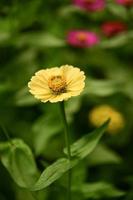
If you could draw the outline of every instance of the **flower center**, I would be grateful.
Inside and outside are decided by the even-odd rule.
[[[60,94],[65,92],[66,90],[66,81],[64,77],[65,76],[56,75],[58,76],[53,76],[49,78],[48,83],[49,88],[51,89],[54,94]]]
[[[78,33],[77,35],[77,39],[82,42],[85,42],[87,38],[87,37],[86,33],[80,32],[82,33]]]

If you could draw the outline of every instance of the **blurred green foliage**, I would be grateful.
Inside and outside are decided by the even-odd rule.
[[[70,0],[28,0],[6,0],[8,1],[1,0],[0,3],[0,124],[6,128],[11,138],[20,138],[31,148],[37,164],[38,171],[41,172],[48,166],[54,162],[63,154],[64,140],[63,129],[58,104],[42,103],[36,100],[29,94],[27,84],[34,72],[42,68],[58,66],[65,64],[71,64],[81,68],[86,73],[86,86],[84,91],[80,97],[73,98],[66,103],[66,108],[71,135],[73,141],[81,137],[86,133],[94,129],[88,120],[88,113],[94,107],[101,104],[108,104],[114,107],[122,113],[125,119],[125,128],[116,135],[110,135],[106,133],[102,140],[102,143],[96,147],[95,151],[81,164],[75,167],[73,171],[73,200],[96,199],[117,199],[132,200],[133,198],[133,138],[132,134],[133,128],[133,59],[133,8],[128,9],[120,5],[116,5],[114,1],[107,1],[107,7],[101,12],[90,13],[75,7]],[[25,189],[21,189],[14,183],[1,163],[0,164],[0,200],[8,200],[12,199],[17,200],[33,200],[37,195],[38,200],[64,199],[65,188],[63,187],[65,176],[51,185],[48,189],[32,194]],[[96,47],[82,49],[69,46],[66,41],[66,35],[70,29],[83,29],[95,31],[100,35],[101,41]],[[103,35],[100,27],[103,22],[110,20],[120,20],[127,24],[127,31],[111,38],[107,38]],[[0,142],[8,141],[0,128]]]

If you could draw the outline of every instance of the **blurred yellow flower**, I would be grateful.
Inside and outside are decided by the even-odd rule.
[[[125,121],[123,115],[110,106],[108,105],[101,105],[99,106],[94,108],[90,111],[89,115],[89,119],[92,124],[97,127],[99,126],[108,119],[110,118],[111,120],[108,127],[108,132],[114,134],[112,133],[116,133],[118,132],[124,127],[125,123]]]
[[[35,74],[31,79],[31,80],[28,84],[29,89],[30,93],[34,95],[34,97],[42,101],[42,102],[46,102],[48,101],[52,102],[52,103],[69,99],[70,97],[79,95],[82,91],[85,85],[85,76],[83,71],[80,71],[80,69],[72,66],[70,65],[64,65],[60,67],[56,67],[47,69],[43,69],[35,73]]]

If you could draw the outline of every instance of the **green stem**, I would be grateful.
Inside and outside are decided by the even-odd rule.
[[[69,161],[71,161],[71,156],[70,141],[70,137],[68,127],[66,116],[64,105],[64,101],[60,103],[61,112],[64,126],[65,137],[66,141],[67,153]],[[71,200],[71,169],[69,169],[68,174],[68,190],[67,195],[68,193],[67,199],[70,200]]]

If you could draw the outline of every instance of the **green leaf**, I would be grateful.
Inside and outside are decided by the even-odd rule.
[[[91,198],[96,199],[106,198],[119,197],[125,195],[125,192],[122,191],[116,188],[111,184],[106,182],[98,182],[94,183],[84,184],[80,185],[78,188],[74,188],[72,189],[78,192],[82,193],[82,195],[83,195],[85,199]]]
[[[71,153],[72,157],[76,157],[75,156],[79,158],[80,159],[82,159],[92,152],[98,143],[103,134],[107,128],[108,125],[110,120],[107,121],[100,127],[91,133],[88,134],[83,137],[77,141],[73,144],[71,146]],[[65,148],[64,152],[67,153],[66,149]]]
[[[1,159],[3,164],[8,170],[14,180],[19,186],[28,188],[33,191],[35,191],[43,189],[47,187],[51,184],[58,179],[66,172],[71,168],[78,164],[80,160],[86,157],[96,146],[98,142],[102,136],[108,125],[109,121],[109,120],[106,122],[100,127],[90,134],[87,135],[80,139],[72,145],[71,144],[72,160],[70,161],[66,158],[61,158],[45,169],[44,170],[38,180],[37,179],[37,175],[38,175],[34,159],[31,151],[27,145],[23,142],[20,140],[12,140],[12,143],[6,142],[8,143],[1,143],[0,146]]]
[[[33,191],[40,190],[47,187],[52,183],[58,179],[67,171],[74,166],[77,162],[77,160],[73,160],[71,163],[68,159],[64,158],[62,158],[58,160],[54,163],[45,169],[43,173],[41,175],[39,179],[35,185],[30,189]]]
[[[80,139],[72,145],[71,146],[71,154],[73,158],[70,163],[69,160],[64,158],[60,159],[57,161],[52,165],[47,168],[46,168],[33,188],[30,189],[33,190],[39,190],[44,188],[48,186],[53,182],[59,178],[67,171],[71,168],[75,166],[80,160],[84,158],[90,153],[91,153],[96,146],[98,142],[102,136],[108,125],[109,121],[109,120],[106,122],[100,127],[90,134],[87,135]],[[64,151],[66,152],[66,148]]]
[[[111,163],[120,164],[122,161],[121,157],[115,152],[113,150],[102,144],[98,144],[97,146],[90,156],[88,156],[88,164],[90,165],[94,165],[92,166],[102,164],[107,164]]]
[[[12,177],[17,184],[21,187],[28,187],[35,183],[35,182],[37,179],[39,174],[38,173],[34,159],[32,153],[30,149],[23,141],[18,139],[14,139],[13,141],[12,139],[12,143],[8,142],[1,142],[0,145],[0,154],[1,160],[3,164],[9,172]]]

